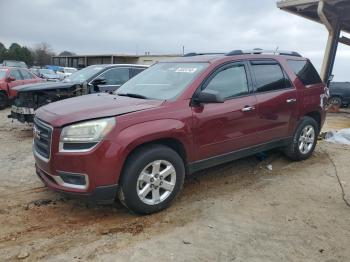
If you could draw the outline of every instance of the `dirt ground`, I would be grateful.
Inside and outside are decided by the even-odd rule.
[[[350,201],[350,147],[320,141],[314,154],[309,160],[301,162],[291,162],[278,152],[268,152],[268,158],[260,163],[256,157],[250,157],[198,173],[186,179],[183,191],[168,210],[149,216],[138,216],[130,214],[120,204],[100,206],[76,200],[70,200],[45,188],[34,173],[34,162],[31,151],[32,136],[31,128],[18,123],[12,123],[6,116],[10,110],[2,110],[0,117],[0,261],[9,261],[22,259],[26,261],[223,261],[350,261],[350,208],[346,206],[341,197],[341,193],[330,158],[334,161],[348,198]],[[341,128],[350,127],[350,116],[349,111],[341,114],[329,114],[324,130],[335,130]],[[272,172],[266,168],[267,164],[272,164]]]

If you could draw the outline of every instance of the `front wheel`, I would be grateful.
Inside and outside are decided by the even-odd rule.
[[[308,159],[312,154],[315,148],[317,141],[317,137],[319,133],[318,123],[311,117],[306,116],[301,119],[299,124],[297,128],[294,133],[293,138],[290,144],[286,147],[284,151],[288,158],[296,161]]]
[[[119,197],[121,201],[127,208],[136,213],[143,214],[150,214],[161,210],[169,206],[182,187],[185,175],[185,170],[183,160],[175,151],[168,147],[161,145],[153,145],[139,149],[130,156],[127,161],[121,178],[120,185]]]

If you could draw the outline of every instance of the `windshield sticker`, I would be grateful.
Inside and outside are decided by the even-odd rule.
[[[191,74],[196,72],[197,70],[197,68],[187,68],[179,67],[181,68],[177,68],[175,71],[175,72],[180,73],[191,73]]]

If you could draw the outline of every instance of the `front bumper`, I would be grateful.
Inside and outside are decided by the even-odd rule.
[[[48,157],[44,157],[36,148],[35,143],[33,143],[33,151],[36,167],[36,172],[41,179],[47,186],[55,191],[61,192],[69,195],[85,197],[92,199],[94,198],[99,201],[107,201],[115,199],[118,186],[117,186],[122,166],[123,160],[122,147],[112,139],[107,138],[101,142],[91,150],[86,152],[67,152],[59,150],[59,140],[61,128],[52,128],[52,132],[50,138],[50,145]],[[41,135],[45,135],[35,119],[35,126],[40,131],[39,138],[35,138],[40,140]]]
[[[109,203],[114,202],[118,189],[118,185],[99,186],[90,192],[86,193],[72,192],[61,189],[54,185],[57,181],[51,178],[55,176],[52,176],[42,170],[37,166],[36,167],[36,173],[42,182],[51,189],[62,194],[75,198],[83,198],[89,200],[100,202]]]
[[[11,110],[11,114],[7,117],[10,118],[15,119],[23,123],[27,122],[28,123],[33,123],[34,119],[34,116],[35,112],[34,108],[24,107],[19,107],[12,105]]]

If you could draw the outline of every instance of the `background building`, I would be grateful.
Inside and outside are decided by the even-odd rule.
[[[83,55],[61,56],[52,56],[52,64],[58,66],[69,67],[82,68],[90,65],[99,64],[145,64],[149,65],[159,61],[167,60],[181,56],[183,56],[179,54],[157,55],[148,55],[150,54],[142,55],[137,55],[115,54],[107,54],[103,55]]]

